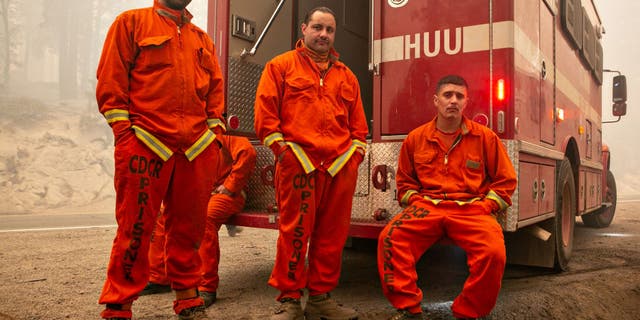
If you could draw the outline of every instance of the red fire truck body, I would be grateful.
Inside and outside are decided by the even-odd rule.
[[[508,151],[520,179],[511,206],[499,219],[505,232],[509,262],[564,269],[571,255],[575,220],[579,215],[588,226],[603,227],[611,224],[616,204],[615,182],[609,168],[610,154],[602,142],[602,47],[599,40],[604,30],[592,0],[471,0],[449,1],[427,0],[316,0],[286,1],[210,0],[208,29],[217,46],[221,65],[227,76],[227,112],[233,133],[255,138],[253,126],[253,105],[256,87],[264,64],[275,55],[291,49],[300,35],[300,23],[305,12],[321,4],[336,11],[338,25],[335,46],[344,61],[358,77],[370,129],[367,155],[360,169],[353,209],[351,236],[375,239],[389,217],[401,210],[397,202],[394,175],[400,146],[409,131],[432,119],[436,113],[432,98],[437,80],[446,74],[459,74],[468,81],[470,102],[465,112],[466,116],[489,127],[499,135]],[[241,225],[277,229],[277,210],[272,182],[274,160],[269,149],[255,140],[259,162],[249,185],[247,207],[232,222]]]

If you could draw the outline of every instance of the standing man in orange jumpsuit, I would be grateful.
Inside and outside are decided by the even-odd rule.
[[[202,260],[202,280],[199,286],[199,293],[205,303],[205,307],[212,305],[216,300],[219,281],[218,268],[220,257],[220,251],[218,233],[222,225],[233,215],[241,211],[244,207],[246,199],[246,193],[244,189],[255,167],[256,159],[256,152],[249,140],[245,137],[223,135],[221,139],[222,143],[216,172],[212,173],[215,180],[212,189],[207,212],[205,235],[200,247],[199,253]],[[151,268],[149,282],[140,295],[160,293],[170,291],[169,282],[166,276],[165,267],[165,256],[164,252],[165,244],[164,225],[165,215],[161,213],[154,231],[149,256]]]
[[[438,111],[435,119],[411,131],[402,145],[398,161],[397,184],[399,202],[405,209],[394,217],[380,234],[378,245],[378,268],[384,294],[398,312],[390,320],[413,319],[422,319],[421,303],[423,296],[417,285],[416,262],[428,248],[445,235],[466,252],[469,274],[461,293],[453,302],[452,309],[454,317],[462,319],[471,319],[488,315],[495,305],[500,288],[506,260],[506,255],[502,230],[496,219],[496,213],[505,210],[511,203],[510,197],[517,186],[516,175],[511,162],[499,138],[489,129],[472,121],[461,115],[468,102],[468,85],[463,78],[453,75],[444,77],[438,82],[433,102]]]
[[[97,72],[98,81],[96,93],[99,110],[113,129],[115,144],[115,175],[117,232],[114,240],[106,280],[98,302],[107,306],[100,316],[106,319],[131,319],[131,305],[147,282],[149,274],[148,255],[149,241],[161,203],[165,205],[167,239],[166,254],[167,275],[176,294],[173,309],[181,319],[193,319],[205,315],[204,303],[197,293],[200,278],[201,262],[198,251],[204,232],[207,205],[213,184],[212,165],[217,163],[219,142],[217,136],[225,131],[222,115],[224,109],[223,82],[213,43],[205,32],[190,23],[192,16],[185,8],[192,0],[155,0],[153,7],[126,11],[118,16],[107,34]]]
[[[257,90],[255,108],[255,126],[257,135],[273,152],[277,160],[275,175],[276,199],[279,211],[279,234],[276,258],[269,284],[280,291],[278,308],[271,319],[322,319],[357,319],[357,311],[338,304],[329,294],[337,285],[341,268],[342,252],[349,230],[353,195],[357,181],[358,169],[365,152],[368,129],[360,95],[359,83],[353,73],[340,61],[333,47],[336,28],[335,14],[327,7],[319,7],[308,12],[301,26],[303,38],[297,42],[296,48],[272,59],[265,67]],[[306,287],[309,295],[304,312],[301,306],[300,299]]]

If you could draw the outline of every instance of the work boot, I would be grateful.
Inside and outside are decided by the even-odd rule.
[[[156,294],[163,293],[171,292],[171,290],[172,290],[170,285],[164,285],[151,282],[148,282],[144,289],[139,293],[139,296]]]
[[[314,296],[310,296],[306,304],[305,311],[306,320],[358,320],[358,313],[353,309],[344,307],[332,298],[331,298],[329,293]]]
[[[278,305],[274,313],[269,320],[305,320],[305,316],[301,307],[300,300],[291,298],[283,298]]]
[[[407,310],[398,310],[398,312],[393,316],[387,319],[390,320],[422,320],[423,318],[423,314],[421,313],[411,313]]]
[[[217,297],[216,296],[216,292],[201,291],[200,290],[199,295],[204,301],[204,306],[207,307],[211,306],[212,304],[216,302]]]
[[[199,305],[201,306],[196,306],[184,309],[179,313],[178,318],[180,320],[201,320],[208,319],[206,312],[205,306],[203,305]]]
[[[237,234],[242,232],[244,228],[229,224],[225,224],[228,234],[231,237],[235,237]]]
[[[130,320],[132,317],[131,307],[131,303],[126,304],[106,304],[106,308],[102,311],[100,315],[102,319],[113,320]]]

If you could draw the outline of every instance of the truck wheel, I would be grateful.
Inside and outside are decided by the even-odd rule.
[[[607,193],[606,191],[604,202],[608,202],[612,205],[604,207],[596,211],[588,214],[582,215],[582,220],[586,226],[594,228],[603,228],[608,227],[611,223],[614,217],[616,207],[617,199],[617,192],[615,179],[611,171],[607,171]]]
[[[555,234],[554,233],[556,253],[555,264],[554,268],[558,271],[566,271],[572,253],[576,211],[576,193],[575,189],[574,178],[569,160],[566,158],[562,161],[558,170],[558,174],[556,200],[556,214],[554,218]]]

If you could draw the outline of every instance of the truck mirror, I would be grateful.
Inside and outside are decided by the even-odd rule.
[[[613,78],[612,98],[614,103],[618,103],[621,102],[623,103],[627,101],[627,97],[626,78],[624,75],[618,75]]]
[[[615,102],[613,106],[612,112],[613,116],[617,116],[618,117],[626,115],[626,112],[627,106],[626,102]]]

